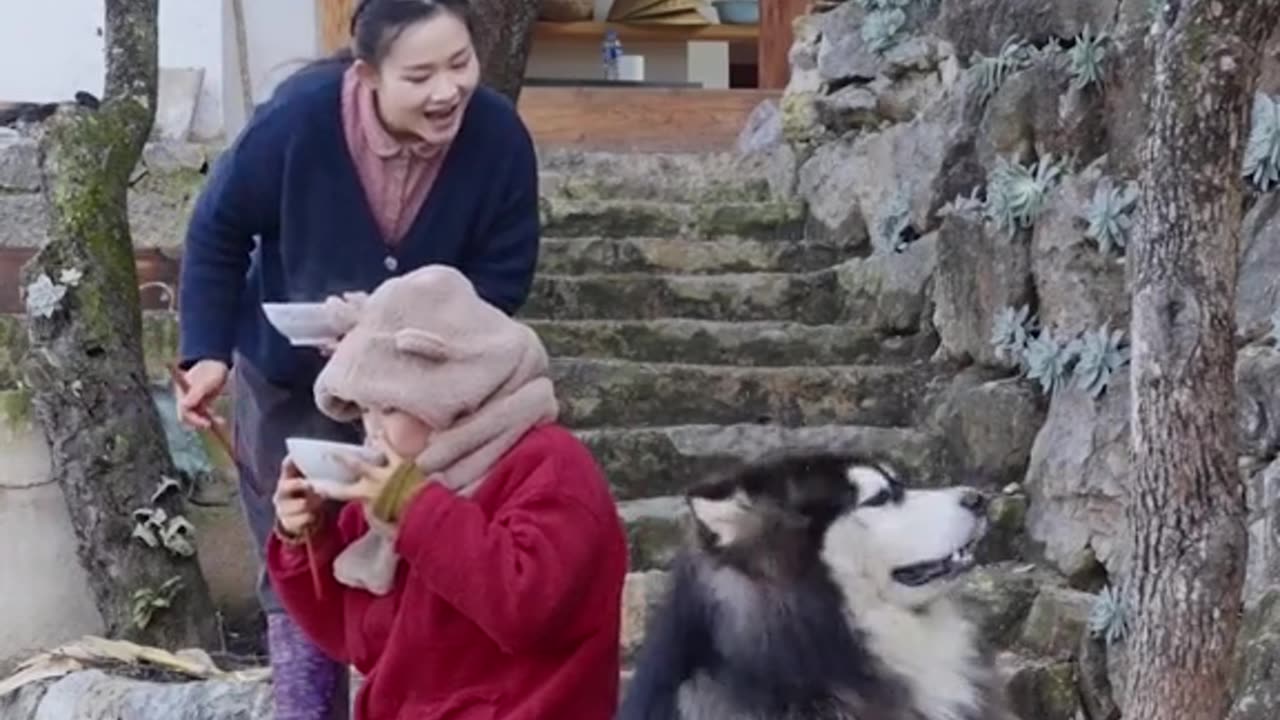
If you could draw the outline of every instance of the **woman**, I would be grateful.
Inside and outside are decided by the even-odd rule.
[[[291,461],[285,464],[276,495],[277,529],[268,546],[268,570],[284,605],[301,626],[334,657],[347,659],[366,677],[354,707],[357,720],[499,718],[506,720],[612,720],[618,701],[621,597],[627,566],[626,538],[610,490],[588,448],[556,422],[558,409],[544,346],[532,330],[481,300],[468,280],[454,268],[433,265],[388,281],[372,294],[316,381],[318,407],[336,420],[363,420],[386,463],[347,462],[359,480],[350,484],[316,484],[317,491],[348,503],[338,512],[325,511]],[[313,559],[321,570],[318,587],[310,571]]]
[[[360,428],[328,419],[316,410],[311,388],[325,359],[317,349],[292,347],[265,319],[259,304],[270,301],[317,301],[345,292],[369,292],[387,279],[428,264],[450,264],[464,273],[484,299],[510,315],[527,298],[538,253],[537,164],[530,136],[510,103],[495,92],[478,87],[479,68],[465,0],[362,0],[353,15],[351,52],[307,67],[281,84],[215,166],[190,222],[180,278],[181,362],[189,389],[178,397],[180,416],[193,427],[210,426],[210,402],[221,392],[234,365],[234,426],[243,504],[258,547],[264,548],[275,519],[271,499],[288,435],[360,441]],[[264,576],[258,592],[268,618],[268,643],[275,672],[277,719],[344,717],[346,669],[328,660],[287,618]]]

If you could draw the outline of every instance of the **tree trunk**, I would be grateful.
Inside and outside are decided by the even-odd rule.
[[[1277,22],[1280,0],[1165,0],[1148,41],[1154,54],[1154,75],[1147,100],[1148,135],[1143,149],[1139,224],[1128,260],[1132,298],[1131,440],[1133,451],[1133,480],[1128,512],[1132,545],[1127,596],[1134,617],[1124,716],[1144,720],[1222,720],[1229,705],[1230,665],[1238,627],[1246,552],[1245,491],[1237,466],[1234,371],[1235,286],[1242,207],[1242,159],[1263,41]]]
[[[50,240],[23,270],[30,347],[23,364],[35,411],[51,450],[52,472],[63,488],[77,538],[78,552],[109,634],[165,647],[212,646],[217,637],[213,605],[186,533],[180,517],[182,493],[169,490],[154,498],[164,479],[176,475],[147,382],[143,359],[139,291],[127,218],[127,188],[154,120],[157,82],[157,0],[105,0],[106,93],[98,110],[65,106],[49,120],[41,140],[41,167],[50,223]],[[135,538],[135,510],[151,516],[154,548]],[[154,514],[157,507],[165,510],[166,520]]]
[[[532,43],[532,34],[540,7],[540,0],[473,0],[472,5],[477,35],[476,41],[483,74],[484,83],[505,95],[514,103],[518,100]]]

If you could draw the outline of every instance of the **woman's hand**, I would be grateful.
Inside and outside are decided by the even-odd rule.
[[[301,537],[313,528],[323,508],[323,499],[312,490],[292,461],[287,457],[282,466],[282,470],[273,499],[278,527],[287,535],[293,537]]]
[[[185,390],[177,389],[177,409],[180,420],[189,427],[200,429],[210,428],[214,422],[221,420],[211,414],[208,406],[222,391],[226,384],[229,372],[228,365],[222,361],[207,359],[196,363],[183,374],[187,386]]]

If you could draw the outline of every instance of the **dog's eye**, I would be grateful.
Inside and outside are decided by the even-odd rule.
[[[890,502],[893,498],[894,493],[891,488],[885,488],[861,503],[861,506],[868,507],[882,506]]]

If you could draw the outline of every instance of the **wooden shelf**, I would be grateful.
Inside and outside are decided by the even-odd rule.
[[[759,27],[755,25],[712,24],[708,25],[671,25],[582,21],[578,22],[560,22],[540,21],[535,24],[534,40],[581,40],[602,42],[607,30],[615,30],[621,42],[636,41],[677,42],[698,41],[722,41],[734,43],[756,42],[759,37]]]

